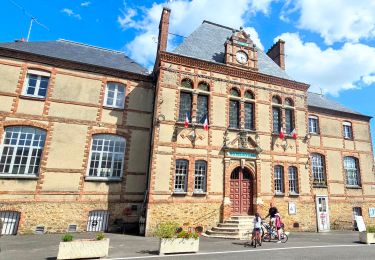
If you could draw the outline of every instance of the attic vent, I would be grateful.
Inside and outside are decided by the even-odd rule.
[[[39,225],[41,226],[37,226],[35,230],[35,234],[44,234],[45,228],[46,227]]]
[[[77,232],[77,225],[76,224],[72,224],[68,226],[68,232]]]

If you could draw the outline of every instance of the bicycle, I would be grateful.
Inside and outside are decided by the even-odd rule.
[[[266,230],[265,234],[264,232],[262,238],[264,242],[269,242],[272,240],[277,240],[278,238],[277,230],[273,227],[266,223],[263,223],[263,226]],[[281,243],[286,243],[288,239],[288,237],[285,233],[283,225],[280,231],[280,239]]]

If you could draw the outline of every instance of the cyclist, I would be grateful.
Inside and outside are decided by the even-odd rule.
[[[267,216],[264,218],[270,217],[270,226],[272,227],[276,227],[275,224],[275,217],[278,212],[278,209],[275,207],[274,206],[272,202],[270,204],[269,212]]]
[[[253,221],[254,225],[254,228],[252,234],[252,244],[255,248],[257,244],[257,242],[260,246],[262,245],[261,238],[261,231],[262,219],[259,214],[260,213],[256,213]]]

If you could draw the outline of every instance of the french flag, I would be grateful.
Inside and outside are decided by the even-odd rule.
[[[189,124],[189,121],[188,114],[186,114],[184,125],[184,128],[188,128]]]
[[[290,135],[291,135],[293,139],[297,139],[297,134],[295,129],[293,129],[293,130]]]
[[[281,127],[280,131],[279,136],[280,139],[284,139],[285,135],[283,128]]]
[[[208,131],[209,127],[208,126],[208,121],[207,114],[203,125],[205,131]]]

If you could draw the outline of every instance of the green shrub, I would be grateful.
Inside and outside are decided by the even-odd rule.
[[[367,229],[367,233],[375,233],[375,226],[368,226]]]
[[[199,233],[195,231],[188,231],[182,230],[181,232],[177,233],[177,238],[184,238],[188,239],[192,238],[197,239],[199,237]]]
[[[104,238],[105,237],[103,232],[100,232],[96,234],[96,240],[103,240]]]
[[[62,241],[65,242],[69,242],[73,241],[73,235],[69,233],[65,234],[62,238]]]
[[[176,237],[176,232],[178,228],[178,226],[176,223],[172,222],[166,222],[164,223],[160,223],[157,227],[155,231],[155,236],[159,237],[160,238],[172,238]]]

